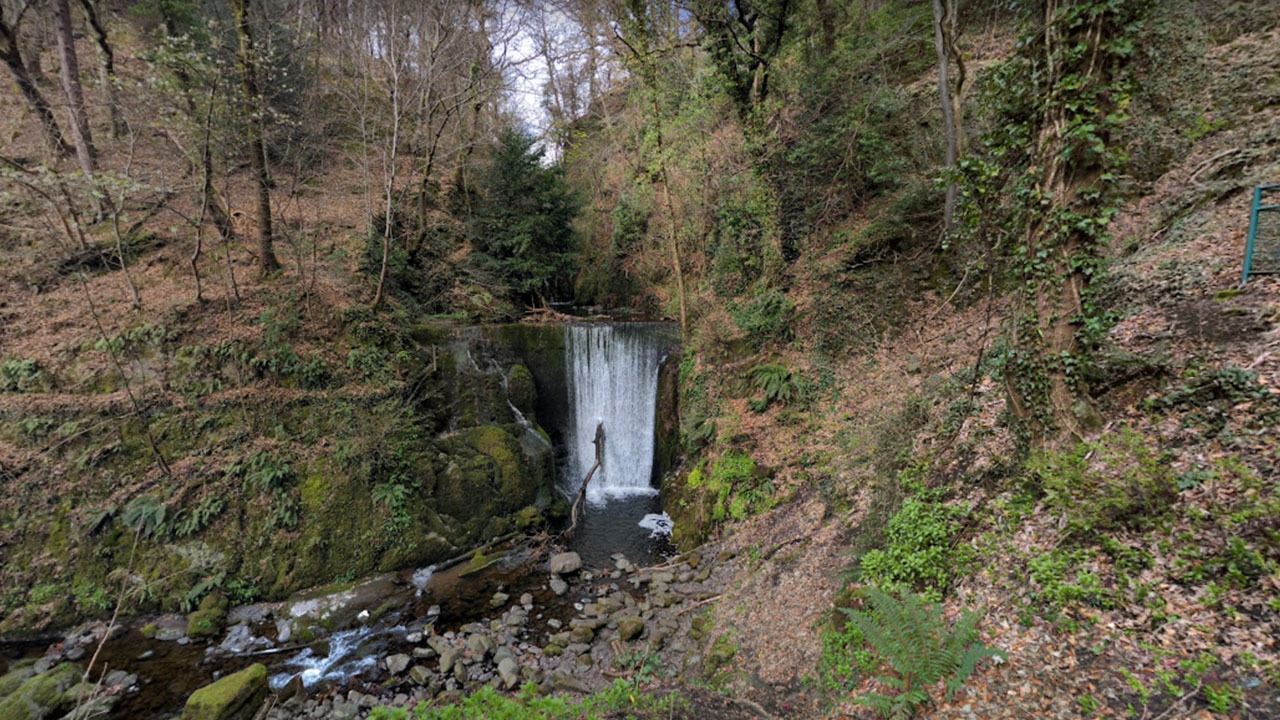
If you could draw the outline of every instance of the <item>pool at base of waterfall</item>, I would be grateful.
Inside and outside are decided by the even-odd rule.
[[[569,547],[579,554],[588,568],[615,569],[616,555],[620,554],[634,565],[642,566],[660,563],[667,557],[678,553],[670,538],[672,524],[670,518],[662,512],[660,499],[656,493],[643,494],[628,494],[606,498],[602,503],[588,502],[581,523]]]

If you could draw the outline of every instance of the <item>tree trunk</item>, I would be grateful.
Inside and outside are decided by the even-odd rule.
[[[260,274],[263,278],[280,269],[280,264],[273,251],[273,240],[270,198],[270,178],[267,165],[263,127],[264,122],[263,101],[258,83],[254,41],[247,6],[248,0],[232,0],[239,42],[239,57],[242,73],[242,83],[245,100],[250,110],[250,117],[247,127],[247,137],[250,153],[250,164],[255,177],[257,193],[258,251],[260,266]]]
[[[80,0],[93,34],[99,52],[101,83],[105,90],[110,116],[112,138],[120,138],[124,136],[127,129],[119,101],[117,87],[118,80],[116,74],[114,53],[109,41],[105,25],[97,10],[94,0]]]
[[[1090,358],[1082,356],[1080,322],[1093,311],[1084,300],[1106,235],[1095,226],[1106,226],[1105,172],[1109,172],[1105,153],[1083,151],[1071,130],[1083,126],[1097,128],[1089,146],[1108,144],[1107,115],[1113,110],[1100,100],[1096,108],[1080,110],[1078,104],[1064,100],[1059,84],[1070,77],[1073,81],[1071,96],[1105,97],[1109,70],[1101,38],[1119,22],[1102,13],[1079,25],[1060,26],[1057,18],[1061,0],[1046,1],[1043,37],[1043,95],[1052,99],[1045,108],[1029,159],[1037,173],[1035,218],[1026,228],[1021,323],[1014,331],[1015,369],[1005,377],[1012,412],[1029,423],[1033,442],[1057,447],[1080,440],[1090,418],[1096,417],[1083,369]],[[1083,53],[1065,48],[1088,48]]]
[[[0,57],[4,61],[25,99],[40,123],[46,142],[57,156],[64,157],[71,154],[71,149],[62,134],[50,105],[44,97],[24,62],[18,45],[17,28],[8,24],[4,16],[3,4],[0,4]]]
[[[963,131],[960,118],[960,94],[964,80],[964,66],[954,44],[956,10],[954,0],[933,0],[935,47],[938,59],[938,76],[946,142],[945,163],[948,169],[954,169],[959,155],[963,149]],[[958,188],[956,182],[950,182],[946,189],[944,209],[944,228],[949,234],[954,226],[954,217]],[[953,60],[957,63],[959,72],[957,85],[953,93],[950,77],[950,65]]]
[[[94,172],[96,164],[96,153],[86,112],[71,24],[70,8],[68,0],[55,0],[53,7],[60,62],[60,76],[62,85],[68,101],[69,124],[79,166],[86,175],[90,175]]]

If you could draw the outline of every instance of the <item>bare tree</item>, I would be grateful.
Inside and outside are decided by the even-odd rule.
[[[18,12],[7,18],[5,3],[0,2],[0,58],[2,58],[32,111],[36,115],[47,143],[57,156],[66,156],[71,154],[71,149],[61,132],[50,105],[41,92],[23,58],[20,48],[18,29],[23,15],[28,6],[24,4]]]
[[[270,200],[271,181],[267,164],[263,126],[265,111],[258,81],[257,59],[252,26],[248,11],[248,0],[231,0],[239,43],[238,58],[241,66],[244,100],[250,109],[250,119],[246,126],[251,166],[254,176],[257,192],[258,251],[261,277],[265,277],[281,268],[273,248],[272,216]]]
[[[80,4],[84,11],[98,50],[99,59],[100,83],[104,90],[110,115],[112,138],[121,138],[126,134],[127,130],[118,96],[118,79],[116,74],[114,50],[110,44],[105,24],[99,11],[95,0],[80,0]]]
[[[956,47],[956,0],[933,0],[935,47],[938,59],[938,76],[946,139],[945,164],[950,169],[954,168],[960,154],[964,152],[965,140],[961,112],[962,94],[966,77],[966,72],[963,59]],[[951,181],[946,190],[944,212],[944,225],[947,233],[953,229],[955,207],[957,195],[957,184]],[[957,67],[955,89],[951,88],[950,65],[954,62]]]
[[[54,0],[53,7],[59,55],[61,63],[60,74],[61,82],[68,101],[69,124],[79,166],[86,175],[92,175],[96,166],[96,153],[86,111],[71,23],[69,0]]]

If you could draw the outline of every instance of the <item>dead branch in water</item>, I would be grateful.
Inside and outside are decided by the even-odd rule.
[[[602,463],[604,440],[603,422],[597,424],[595,436],[592,442],[595,447],[595,462],[584,479],[571,510],[571,525],[562,533],[562,538],[566,540],[573,537],[577,527],[579,519],[585,504],[585,499],[589,483],[595,473],[600,467]]]

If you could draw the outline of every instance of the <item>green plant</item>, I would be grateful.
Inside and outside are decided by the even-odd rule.
[[[647,693],[638,692],[634,685],[624,680],[619,680],[590,696],[578,700],[560,696],[541,696],[536,685],[527,684],[515,695],[500,694],[491,684],[456,702],[442,705],[423,702],[411,711],[380,707],[371,711],[370,720],[505,720],[600,720],[619,716],[632,717],[667,718],[687,705],[676,693],[659,698]]]
[[[230,478],[240,478],[243,482],[243,489],[247,492],[251,490],[262,493],[284,491],[295,478],[294,471],[288,461],[267,450],[263,450],[240,460],[227,467],[225,475]]]
[[[1029,565],[1031,581],[1037,589],[1034,594],[1035,600],[1053,616],[1066,607],[1075,604],[1084,604],[1103,609],[1113,607],[1115,600],[1113,594],[1104,587],[1096,573],[1082,567],[1092,554],[1084,549],[1066,549],[1061,547],[1031,558]]]
[[[173,524],[175,534],[179,537],[187,537],[203,530],[225,509],[225,501],[222,497],[215,495],[208,495],[200,500],[196,507],[189,512],[179,511],[175,517]]]
[[[774,403],[785,405],[799,398],[801,384],[786,366],[776,363],[755,366],[750,372],[753,383],[762,396],[749,401],[750,408],[755,412],[762,412]]]
[[[158,538],[169,532],[166,523],[166,508],[154,496],[144,495],[134,499],[126,506],[121,518],[126,527],[140,536],[145,537]]]
[[[914,483],[910,469],[899,474],[905,488],[916,490],[916,494],[903,501],[901,507],[891,515],[884,531],[885,546],[867,551],[859,561],[860,578],[886,589],[920,591],[938,600],[950,585],[956,570],[970,558],[967,548],[957,545],[954,540],[961,527],[960,522],[967,514],[968,509],[944,504],[939,490],[927,490]]]
[[[30,359],[20,360],[11,358],[0,361],[0,392],[35,392],[45,390],[49,386],[48,378],[38,362]]]
[[[948,700],[975,671],[978,662],[987,658],[1007,659],[1003,651],[985,646],[977,641],[979,613],[966,610],[952,627],[943,618],[941,607],[909,592],[895,596],[871,586],[861,592],[865,610],[841,608],[879,658],[881,667],[887,667],[889,672],[877,676],[878,683],[898,691],[894,694],[866,693],[854,701],[872,708],[884,717],[899,718],[910,717],[931,700],[929,688],[945,679]]]
[[[866,677],[875,671],[880,663],[879,658],[871,648],[867,647],[865,637],[858,625],[849,621],[839,622],[834,620],[821,631],[822,651],[818,662],[817,673],[822,689],[829,693],[841,693],[851,691]]]
[[[749,343],[757,349],[772,341],[784,342],[790,339],[792,319],[795,308],[794,302],[780,291],[771,289],[762,292],[746,303],[730,303],[728,311],[735,324],[747,337]]]
[[[1244,694],[1242,690],[1225,683],[1216,683],[1203,686],[1202,690],[1209,708],[1212,712],[1222,714],[1230,713],[1236,707],[1244,704]]]
[[[1129,428],[1080,445],[1067,452],[1038,451],[1028,460],[1027,467],[1037,477],[1044,492],[1046,507],[1064,517],[1068,534],[1079,539],[1091,538],[1099,533],[1122,527],[1139,528],[1147,526],[1166,512],[1177,495],[1176,479],[1168,464],[1148,444],[1144,437]]]

